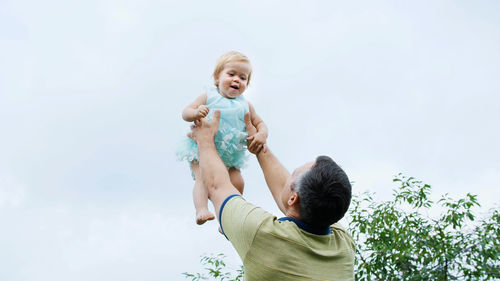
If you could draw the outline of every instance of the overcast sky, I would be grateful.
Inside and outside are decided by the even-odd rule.
[[[217,231],[217,223],[211,222],[200,227],[195,224],[191,192],[193,183],[187,163],[175,162],[175,147],[190,126],[180,118],[182,109],[212,83],[211,76],[215,61],[225,51],[236,50],[246,53],[253,65],[253,80],[245,94],[269,127],[269,147],[290,171],[321,154],[330,155],[346,170],[356,193],[367,190],[375,192],[383,199],[390,197],[393,176],[400,172],[431,184],[436,197],[447,192],[456,199],[470,192],[478,194],[483,206],[479,213],[498,205],[500,169],[500,22],[498,1],[176,1],[103,0],[67,1],[0,0],[0,281],[45,280],[185,280],[180,273],[200,271],[199,256],[205,253],[225,253],[231,265],[236,267],[240,262],[230,244]],[[242,171],[246,183],[245,198],[279,216],[255,159],[251,157],[248,168]]]

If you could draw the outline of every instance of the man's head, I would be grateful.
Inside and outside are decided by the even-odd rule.
[[[298,168],[291,177],[289,184],[290,195],[298,194],[298,205],[299,219],[304,222],[313,226],[328,226],[340,220],[344,215],[348,209],[351,199],[351,186],[348,178],[344,171],[328,156],[318,156],[315,162],[306,164]],[[287,202],[282,203],[287,204]]]

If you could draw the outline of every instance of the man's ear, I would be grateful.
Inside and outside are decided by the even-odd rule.
[[[299,197],[297,192],[294,192],[290,198],[289,198],[287,202],[289,206],[294,206],[298,204],[299,202]]]

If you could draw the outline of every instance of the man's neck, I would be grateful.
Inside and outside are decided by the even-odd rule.
[[[292,206],[286,206],[286,209],[284,213],[286,217],[293,218],[299,220],[300,220],[300,213],[297,209],[296,207]]]

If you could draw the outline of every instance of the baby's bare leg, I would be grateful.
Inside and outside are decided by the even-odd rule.
[[[240,170],[235,168],[230,168],[229,171],[230,180],[233,186],[242,194],[243,194],[244,186],[244,181],[241,174]]]
[[[195,206],[196,212],[196,223],[199,225],[203,224],[207,221],[215,218],[213,214],[208,210],[208,192],[205,186],[204,186],[199,167],[199,163],[195,162],[191,162],[192,170],[195,176],[195,182],[193,190],[193,201]]]

